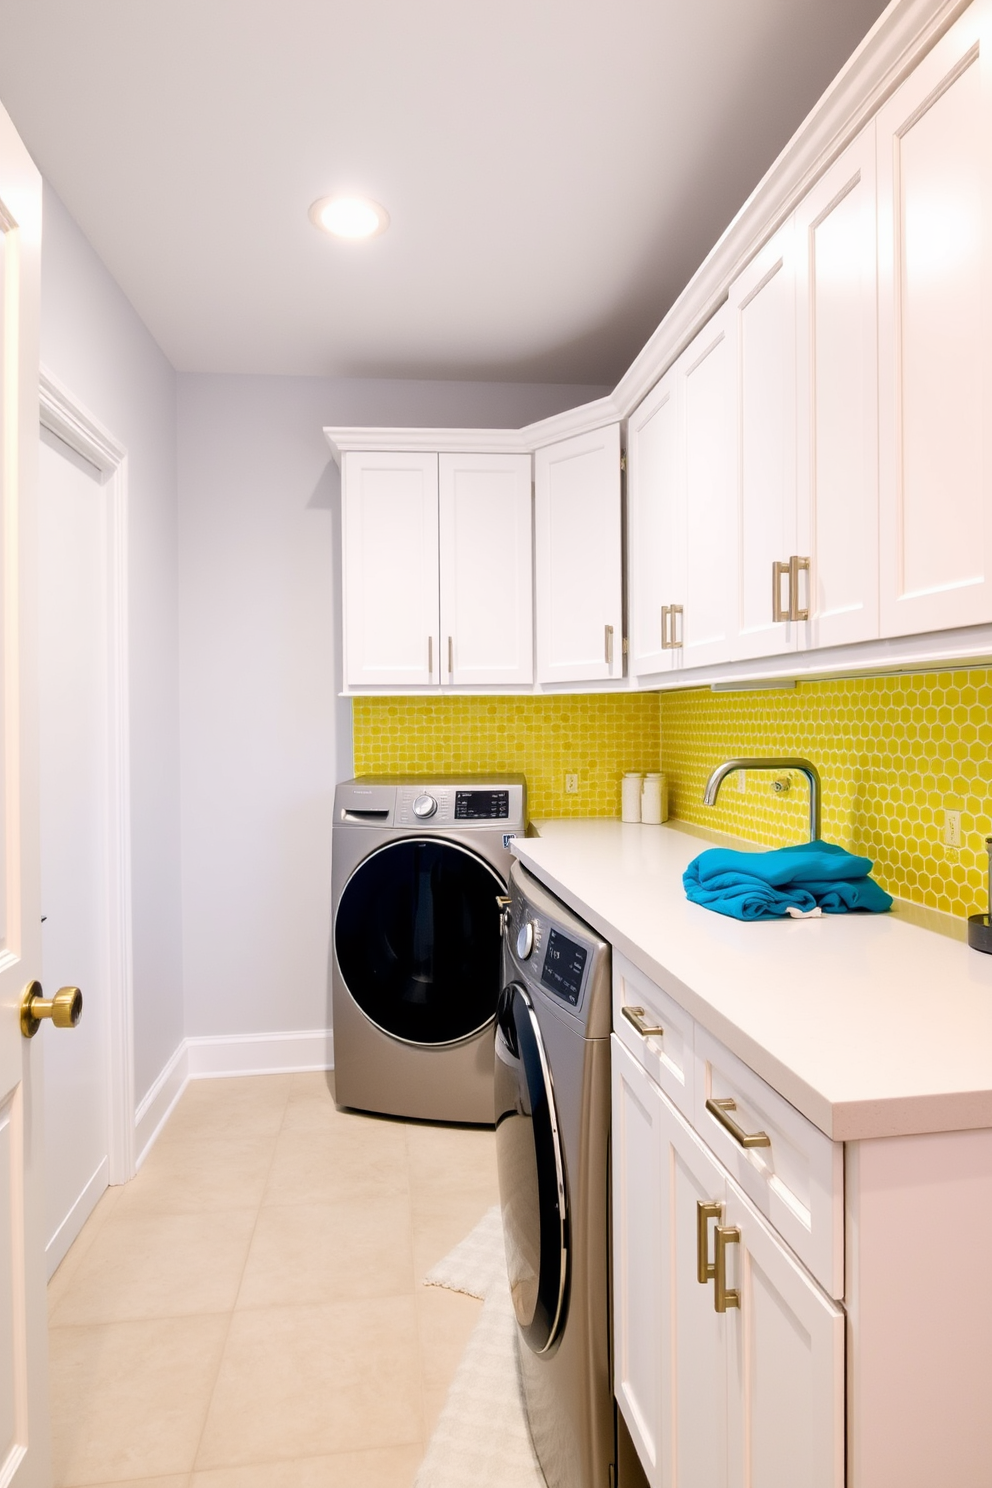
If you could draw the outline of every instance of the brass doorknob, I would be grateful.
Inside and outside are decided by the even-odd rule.
[[[38,1030],[42,1019],[51,1018],[56,1027],[73,1028],[80,1022],[83,1005],[82,993],[78,987],[68,986],[60,988],[53,999],[44,999],[42,985],[35,979],[26,988],[22,997],[20,1013],[20,1027],[24,1038],[32,1038]]]

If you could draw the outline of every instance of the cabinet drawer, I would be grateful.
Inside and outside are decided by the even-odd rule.
[[[694,1123],[697,1130],[761,1212],[832,1297],[843,1298],[843,1145],[831,1141],[743,1062],[697,1024],[694,1042]],[[760,1145],[750,1145],[755,1137],[768,1138]],[[719,1114],[712,1106],[721,1103]]]
[[[617,1037],[688,1119],[693,1120],[693,1021],[689,1014],[653,982],[622,956],[613,952],[613,1024]],[[658,1032],[641,1033],[634,1022],[645,1028],[663,1030]]]

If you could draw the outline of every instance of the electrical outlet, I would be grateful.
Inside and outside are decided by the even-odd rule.
[[[958,849],[961,845],[961,812],[956,810],[945,809],[944,816],[944,833],[943,838],[945,846]]]
[[[578,793],[579,787],[579,778],[577,773],[566,773],[564,778],[565,780],[565,792],[568,794],[574,794]]]

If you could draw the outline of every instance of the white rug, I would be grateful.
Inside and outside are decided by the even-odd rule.
[[[489,1211],[470,1234],[428,1273],[424,1283],[462,1292],[484,1299],[483,1311],[470,1338],[414,1483],[416,1488],[547,1488],[534,1452],[525,1415],[518,1364],[516,1327],[506,1274],[500,1211],[498,1206]]]

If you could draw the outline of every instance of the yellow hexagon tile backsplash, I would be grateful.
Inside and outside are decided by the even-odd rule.
[[[797,774],[784,795],[774,793],[770,776],[749,774],[743,795],[734,776],[726,781],[715,809],[702,806],[703,786],[712,767],[730,756],[799,754],[816,763],[823,782],[823,836],[874,859],[876,877],[891,893],[962,917],[987,905],[985,836],[992,831],[992,670],[975,669],[797,684],[795,690],[713,693],[707,689],[665,693],[492,697],[360,698],[353,705],[356,774],[523,773],[528,779],[530,813],[539,817],[619,816],[622,772],[663,767],[669,777],[672,816],[774,847],[805,839],[808,811],[805,779]],[[960,811],[961,847],[944,843],[944,812]],[[579,775],[578,793],[565,794],[565,773]]]
[[[527,777],[529,812],[532,817],[619,816],[620,780],[624,771],[657,769],[660,721],[657,694],[599,694],[588,695],[354,699],[353,710],[355,774],[437,774],[522,773]],[[577,793],[565,794],[565,773],[579,775]]]
[[[661,695],[662,751],[672,797],[673,816],[772,846],[803,840],[809,819],[805,779],[797,774],[784,797],[772,791],[773,776],[749,774],[743,795],[729,776],[713,809],[700,801],[708,772],[728,757],[797,754],[811,759],[821,773],[823,837],[874,859],[876,879],[891,893],[961,917],[987,906],[987,860],[983,840],[992,828],[992,672],[983,669],[797,684],[795,691],[724,693],[696,690]],[[947,847],[944,841],[944,811],[960,811],[961,847]]]

